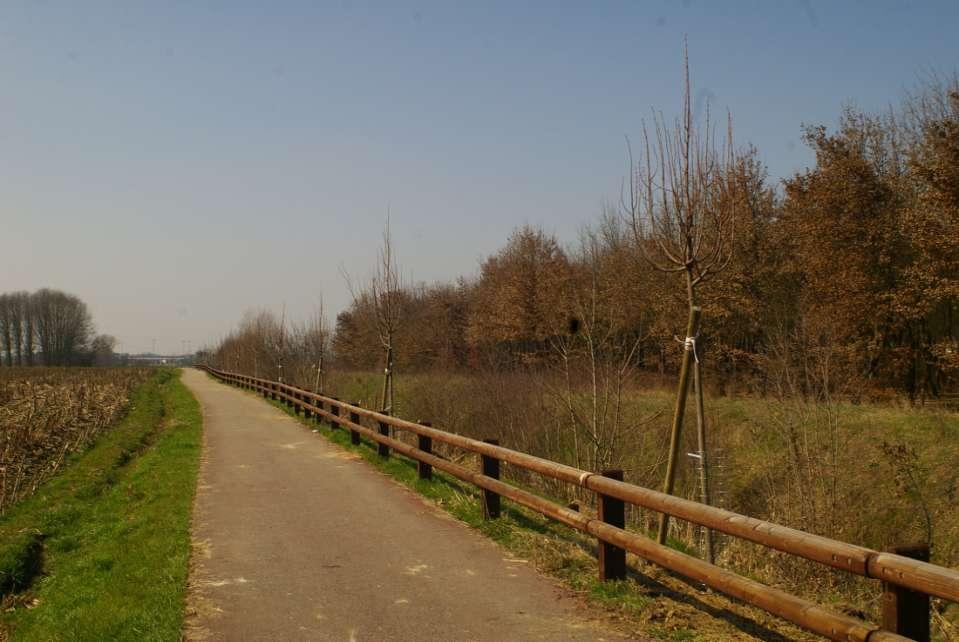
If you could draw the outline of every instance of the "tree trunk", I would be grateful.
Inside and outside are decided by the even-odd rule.
[[[381,410],[385,411],[392,414],[393,394],[392,376],[393,374],[393,349],[391,344],[386,349],[383,386],[381,397]]]
[[[666,477],[663,488],[663,493],[672,494],[675,482],[676,470],[686,403],[692,354],[691,348],[687,345],[684,352],[680,373],[670,437],[670,446]],[[686,333],[687,337],[695,337],[698,331],[701,309],[697,306],[691,304]],[[660,517],[657,541],[661,544],[666,544],[669,516],[663,512]]]

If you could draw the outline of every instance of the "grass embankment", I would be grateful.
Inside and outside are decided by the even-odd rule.
[[[0,620],[0,640],[6,635],[11,641],[54,640],[179,640],[182,622],[190,551],[190,521],[201,447],[202,417],[198,404],[173,371],[160,371],[135,392],[127,416],[30,498],[15,506],[0,522],[0,593],[6,594]]]
[[[272,404],[347,451],[356,454],[381,471],[425,497],[456,518],[500,544],[514,557],[527,560],[541,571],[561,580],[594,606],[600,607],[608,618],[634,634],[638,629],[648,636],[673,642],[687,641],[772,640],[781,642],[820,639],[757,609],[734,602],[716,594],[706,593],[682,580],[629,554],[628,561],[633,571],[625,581],[601,582],[598,578],[595,540],[576,531],[508,501],[504,501],[501,517],[495,520],[483,519],[479,490],[447,474],[434,469],[432,481],[419,480],[416,463],[401,456],[380,457],[374,442],[362,436],[360,445],[352,445],[348,430],[333,430],[295,413],[292,408],[279,401]],[[476,467],[478,463],[459,462]]]

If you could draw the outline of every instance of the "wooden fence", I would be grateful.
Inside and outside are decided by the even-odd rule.
[[[929,596],[959,603],[959,571],[928,563],[928,548],[906,547],[893,552],[883,552],[826,538],[624,482],[621,470],[590,472],[506,448],[491,440],[481,441],[370,410],[288,384],[202,367],[217,379],[284,402],[309,417],[328,421],[334,429],[347,429],[356,445],[363,435],[377,443],[380,456],[389,457],[391,450],[417,461],[420,478],[430,479],[434,467],[482,489],[484,514],[489,518],[499,517],[501,496],[596,538],[599,544],[599,575],[605,580],[626,578],[626,551],[830,639],[842,641],[881,642],[929,639]],[[882,582],[883,624],[868,623],[748,578],[660,544],[625,527],[625,504],[646,508],[764,546]],[[500,462],[595,492],[597,496],[598,515],[595,519],[500,480]],[[437,456],[431,451],[434,441],[480,455],[482,468],[476,471]],[[417,435],[417,447],[390,436],[390,429]]]

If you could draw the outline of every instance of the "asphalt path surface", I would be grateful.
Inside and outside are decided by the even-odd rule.
[[[253,394],[219,383],[198,370],[186,369],[182,377],[203,407],[205,446],[194,516],[194,553],[186,633],[188,640],[340,640],[344,641],[389,640],[629,640],[592,616],[574,595],[478,533]]]

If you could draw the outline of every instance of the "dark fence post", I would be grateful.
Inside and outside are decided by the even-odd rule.
[[[350,433],[351,444],[356,445],[360,445],[360,433],[351,428]],[[353,423],[359,423],[359,415],[356,413],[351,411],[349,415],[349,420]],[[353,406],[359,406],[361,402],[353,402]]]
[[[335,430],[339,427],[339,423],[336,418],[340,416],[340,407],[335,404],[331,404],[331,411],[334,416],[334,418],[330,421],[331,429]],[[338,401],[337,397],[332,399]]]
[[[432,465],[418,460],[417,464],[419,480],[432,480]],[[431,437],[423,435],[417,435],[418,447],[420,451],[428,454],[432,454],[432,441]],[[432,427],[431,422],[424,421],[420,424],[427,427]]]
[[[626,563],[625,550],[612,544],[600,540],[598,556],[600,581],[621,580],[626,578]],[[598,493],[598,517],[601,521],[621,529],[625,527],[625,503],[621,500]],[[602,476],[621,481],[624,477],[623,471],[618,469],[601,471]]]
[[[883,582],[882,615],[882,627],[887,630],[920,642],[930,642],[930,596],[887,582]],[[925,562],[929,561],[930,553],[929,544],[919,544],[893,547],[889,552]]]
[[[303,395],[304,404],[303,408],[304,414],[304,418],[311,419],[313,414],[310,406],[315,403],[313,399],[308,397],[305,392]]]
[[[278,398],[278,384],[276,383],[271,383],[270,386],[272,398],[273,400],[277,400]]]
[[[325,407],[321,400],[315,400],[315,406],[319,409],[317,410],[323,411]],[[321,414],[318,411],[315,415],[315,419],[317,423],[321,423],[323,419]]]
[[[388,445],[382,443],[378,443],[378,455],[387,459],[390,455],[390,450]],[[388,437],[389,435],[389,425],[381,421],[378,424],[378,431],[381,436]],[[388,414],[386,410],[382,410],[380,414]]]
[[[495,519],[500,516],[501,502],[500,496],[492,491],[483,488],[483,510],[485,519]],[[497,458],[485,455],[481,455],[482,459],[482,474],[495,479],[500,479],[500,462]],[[499,440],[490,438],[482,440],[486,443],[493,445],[499,445]]]
[[[295,414],[298,415],[301,413],[302,409],[301,400],[302,402],[302,394],[298,391],[293,390],[292,395],[293,398],[291,402],[293,406]]]

